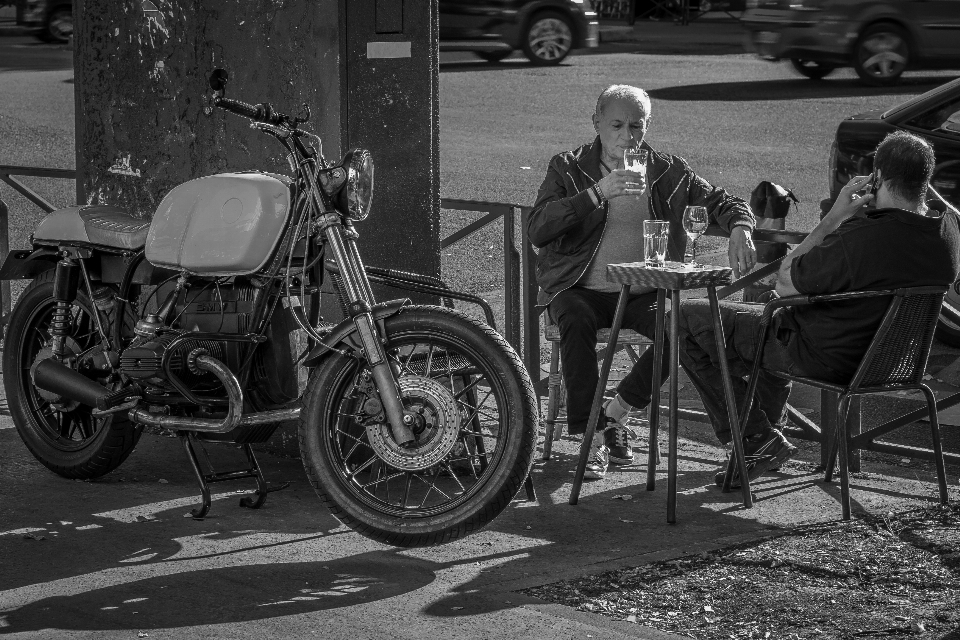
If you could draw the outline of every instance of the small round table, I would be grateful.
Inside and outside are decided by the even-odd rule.
[[[666,296],[668,291],[671,299],[668,425],[669,433],[667,523],[676,523],[677,464],[678,419],[677,415],[678,393],[678,347],[680,291],[684,290],[706,288],[713,317],[715,334],[720,348],[724,350],[725,345],[716,286],[730,284],[732,277],[731,268],[708,265],[693,266],[669,261],[662,268],[640,262],[607,265],[607,280],[621,285],[621,290],[591,409],[590,416],[580,449],[580,455],[569,502],[572,506],[577,504],[592,440],[602,407],[603,396],[611,367],[617,339],[629,299],[630,285],[639,285],[658,288],[654,353],[654,363],[660,362],[663,354]],[[737,409],[726,358],[719,357],[728,416],[733,440],[734,457],[738,468],[744,507],[751,508],[753,504],[746,467]],[[655,489],[657,441],[660,413],[660,367],[654,364],[650,419],[650,436],[646,490]],[[728,470],[724,487],[728,490],[731,475]]]

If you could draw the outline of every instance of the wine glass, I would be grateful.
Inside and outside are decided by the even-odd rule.
[[[684,211],[682,223],[692,247],[690,263],[694,267],[698,266],[695,260],[696,250],[696,240],[706,231],[708,224],[707,208],[703,206],[687,206]]]

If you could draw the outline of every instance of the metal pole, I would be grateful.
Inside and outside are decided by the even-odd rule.
[[[744,506],[751,509],[753,504],[743,447],[742,434],[740,430],[736,400],[730,378],[729,366],[726,355],[725,342],[716,288],[712,285],[707,288],[709,300],[713,317],[715,340],[718,352],[717,356],[720,365],[729,422],[731,431],[734,454],[738,468]],[[674,309],[670,312],[674,314],[679,313],[679,309]]]
[[[535,254],[530,243],[526,225],[527,212],[521,210],[520,222],[521,228],[521,296],[523,357],[535,388],[541,378],[540,361],[540,317],[535,308],[538,288],[536,280],[535,265]]]
[[[825,390],[821,390],[821,432],[822,436],[821,445],[821,466],[826,473],[827,478],[831,477],[833,469],[826,468],[831,464],[831,458],[835,442],[835,436],[838,408],[838,395],[833,392]]]
[[[613,358],[616,351],[616,343],[619,331],[621,327],[629,297],[630,284],[626,284],[621,287],[621,291],[613,322],[607,347],[594,396],[589,419],[580,449],[579,460],[569,501],[569,505],[577,505],[579,495],[595,429],[602,409],[602,401]]]
[[[507,339],[517,352],[522,352],[520,322],[520,307],[517,303],[520,296],[519,252],[516,247],[515,234],[515,218],[513,206],[503,207],[504,260],[505,312],[505,326]]]
[[[4,262],[8,256],[9,248],[8,207],[4,201],[0,198],[0,265]],[[0,282],[0,325],[5,325],[10,313],[11,307],[11,290],[9,280],[4,280]]]
[[[678,404],[678,354],[680,290],[671,290],[671,310],[670,325],[669,400],[668,423],[669,432],[668,453],[668,462],[667,523],[676,524],[677,463],[678,447],[678,418],[676,409]],[[654,363],[655,370],[659,363]]]
[[[658,289],[654,351],[654,362],[652,375],[651,398],[649,421],[649,437],[647,475],[646,489],[652,492],[655,488],[656,470],[658,462],[657,455],[659,448],[658,430],[660,417],[661,377],[665,323],[665,299],[666,293],[664,289]]]

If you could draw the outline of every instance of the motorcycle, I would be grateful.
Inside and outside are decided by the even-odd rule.
[[[209,483],[246,477],[257,480],[257,493],[242,500],[244,507],[261,507],[269,491],[250,444],[265,442],[282,422],[296,419],[302,463],[318,497],[340,521],[369,538],[399,546],[431,546],[474,532],[495,518],[516,495],[532,467],[538,413],[532,383],[515,350],[491,327],[447,306],[415,305],[406,299],[377,302],[358,249],[355,225],[370,215],[375,165],[368,151],[352,149],[335,165],[324,160],[321,139],[301,127],[310,115],[286,116],[267,103],[252,105],[224,97],[228,73],[218,69],[210,76],[213,106],[250,120],[250,126],[282,143],[294,177],[264,172],[222,173],[189,181],[170,190],[148,222],[111,206],[76,206],[52,212],[35,227],[30,250],[12,252],[0,269],[0,279],[31,279],[9,318],[3,356],[4,385],[11,415],[26,446],[39,461],[63,478],[92,479],[114,470],[131,454],[145,427],[167,429],[179,436],[201,489],[202,503],[192,514],[201,519],[210,509]],[[218,441],[240,445],[250,464],[240,471],[203,472],[196,445]],[[325,274],[330,277],[346,318],[337,324],[323,322],[318,309]],[[408,274],[426,291],[448,295],[428,277]]]

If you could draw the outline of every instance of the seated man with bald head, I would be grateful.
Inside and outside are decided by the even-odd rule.
[[[620,287],[606,280],[606,264],[643,260],[643,220],[669,221],[668,260],[682,261],[688,239],[681,224],[686,205],[706,206],[711,221],[730,233],[728,256],[736,277],[754,268],[756,254],[751,235],[755,220],[746,202],[701,179],[682,158],[654,150],[644,139],[650,122],[651,106],[647,92],[633,86],[614,85],[601,92],[592,119],[597,136],[592,142],[552,157],[528,223],[529,240],[540,249],[537,264],[537,278],[541,290],[537,305],[545,307],[559,328],[562,372],[567,391],[567,417],[569,434],[584,434],[599,376],[595,352],[597,330],[611,326]],[[646,407],[651,399],[653,352],[649,348],[618,387],[618,395],[606,404],[595,435],[585,477],[597,480],[605,476],[608,463],[631,464],[634,458],[623,418],[631,410]],[[652,339],[655,332],[656,291],[634,286],[622,325]],[[640,148],[649,151],[645,174],[624,169],[624,152]],[[661,381],[668,377],[666,352],[661,367]]]

